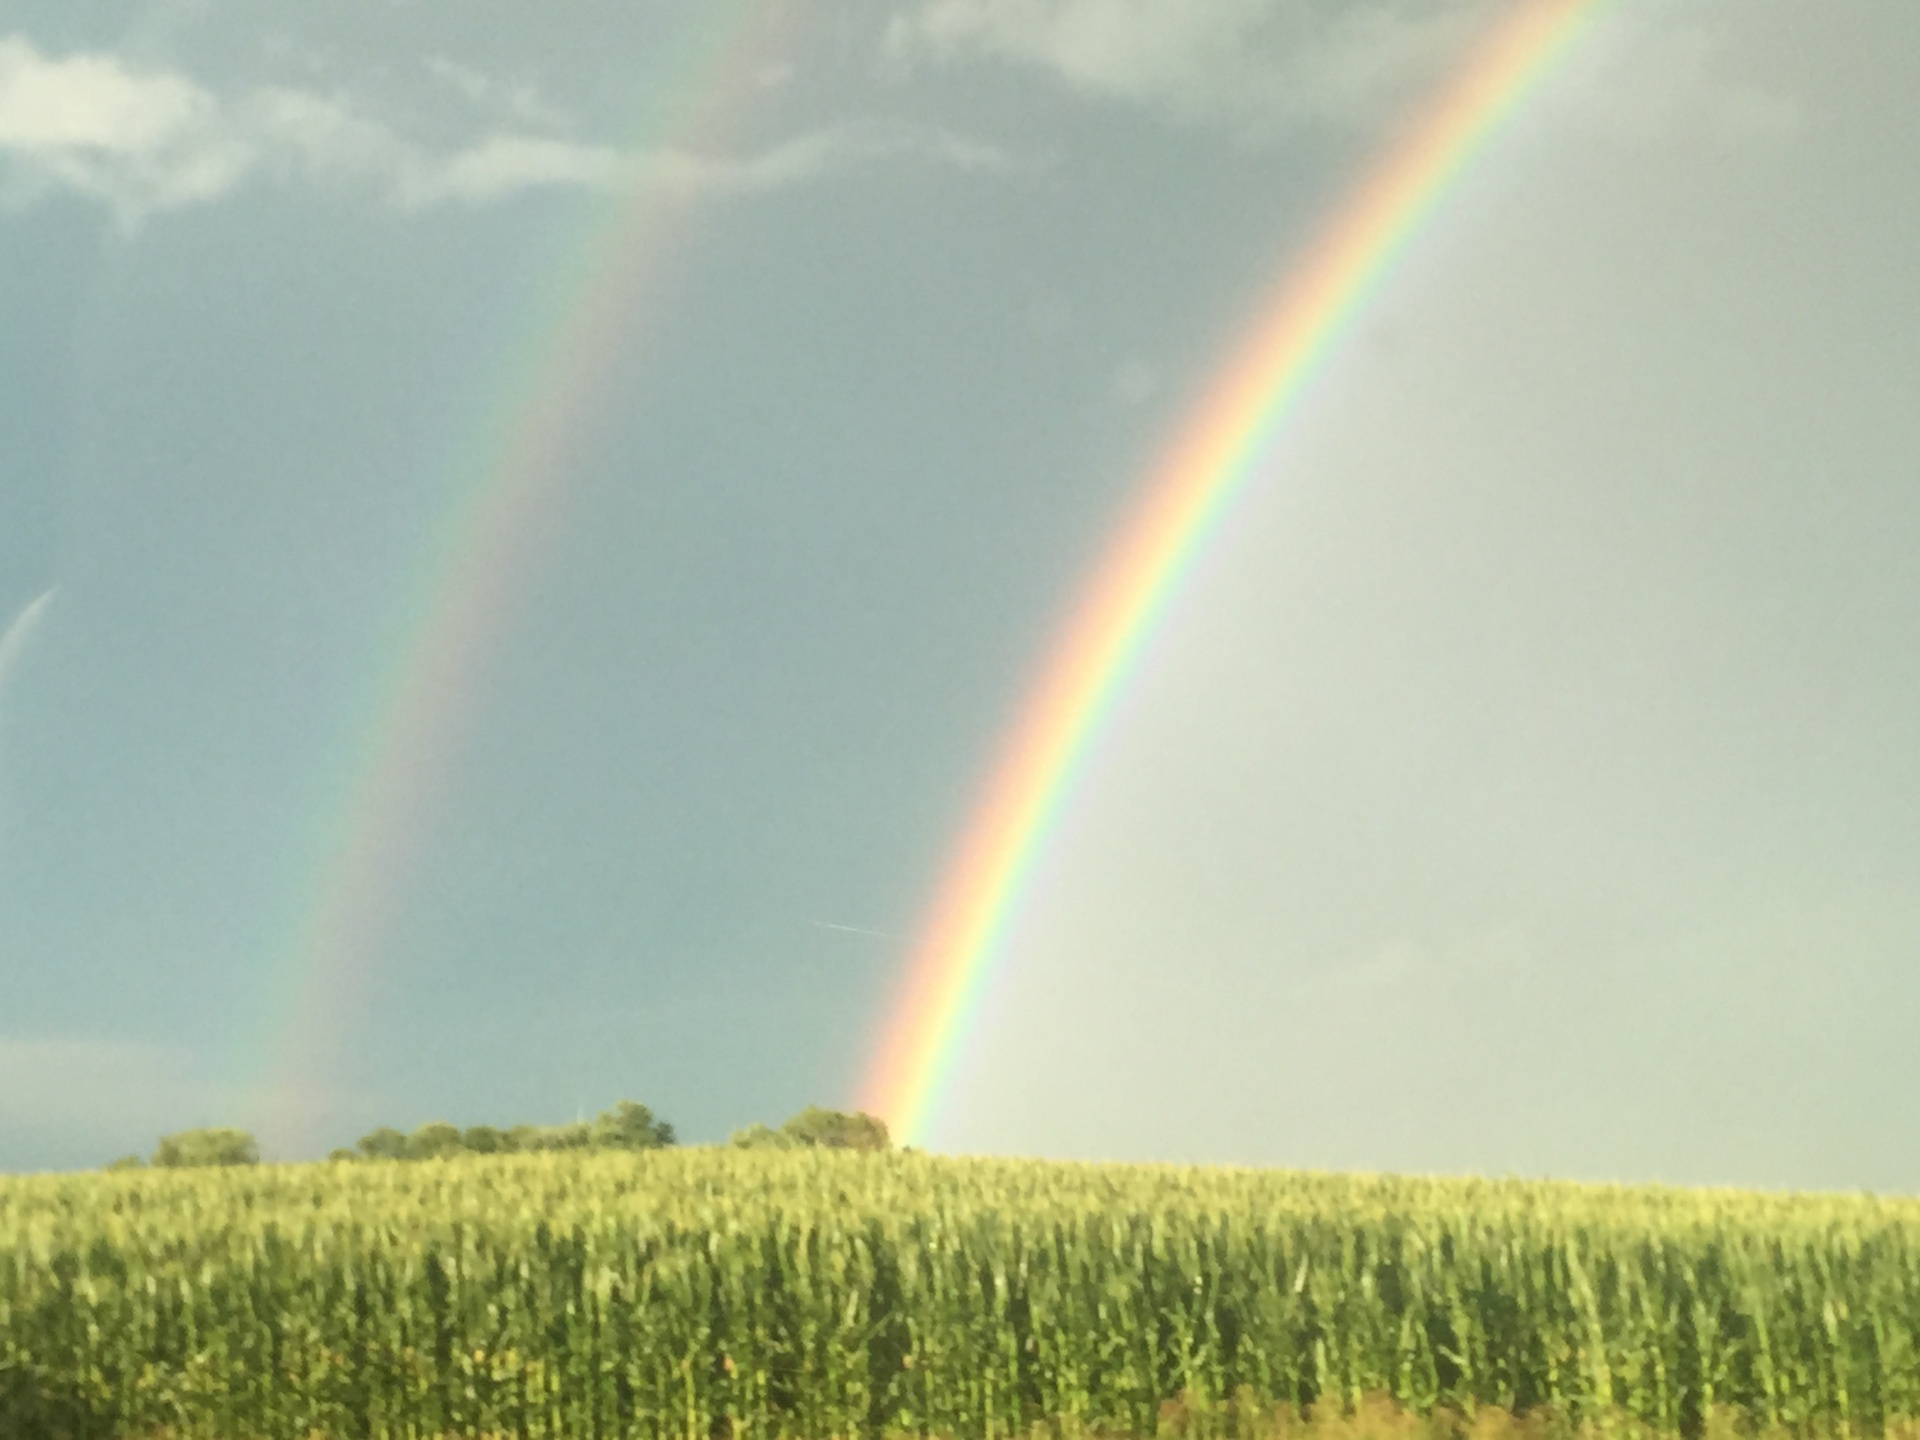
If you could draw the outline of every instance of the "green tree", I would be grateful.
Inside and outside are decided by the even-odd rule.
[[[155,1166],[168,1168],[249,1165],[259,1163],[258,1144],[251,1134],[243,1129],[216,1127],[189,1130],[162,1135],[150,1162]]]
[[[677,1142],[672,1124],[655,1118],[649,1107],[635,1101],[623,1100],[595,1118],[590,1127],[591,1142],[595,1148],[642,1150],[669,1147]]]
[[[128,1154],[117,1158],[107,1163],[103,1168],[108,1171],[121,1171],[144,1168],[146,1163],[140,1156]]]

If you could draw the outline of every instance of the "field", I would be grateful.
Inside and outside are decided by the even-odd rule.
[[[845,1154],[672,1150],[0,1179],[0,1433],[9,1436],[408,1437],[493,1434],[562,1437],[1009,1436],[1028,1432],[1294,1434],[1308,1409],[1325,1435],[1568,1431],[1905,1433],[1920,1404],[1920,1201]]]

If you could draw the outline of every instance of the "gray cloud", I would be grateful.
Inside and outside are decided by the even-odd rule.
[[[1389,117],[1439,78],[1493,18],[1494,7],[1483,0],[1367,0],[1343,5],[1308,0],[926,0],[914,14],[895,19],[887,32],[886,49],[896,63],[994,61],[1041,69],[1079,93],[1149,106],[1188,121],[1224,123],[1254,134],[1322,123],[1366,123]],[[1555,103],[1579,125],[1630,141],[1694,130],[1732,141],[1785,137],[1798,131],[1804,120],[1800,103],[1740,74],[1729,53],[1725,13],[1678,26],[1654,24],[1646,12],[1614,11],[1596,17]]]
[[[532,84],[525,82],[508,82],[445,56],[436,55],[426,58],[425,69],[436,82],[462,96],[470,105],[496,110],[503,110],[532,125],[550,128],[564,127],[567,117],[549,103]]]
[[[928,0],[914,15],[894,20],[887,37],[888,52],[896,61],[990,59],[1042,68],[1082,93],[1150,105],[1186,119],[1226,121],[1257,130],[1312,122],[1370,120],[1388,111],[1453,56],[1488,11],[1480,0],[1372,0],[1368,3],[1330,5],[1304,0]]]
[[[1733,51],[1734,28],[1725,13],[1699,17],[1684,26],[1657,26],[1634,14],[1615,11],[1596,18],[1582,56],[1568,71],[1547,104],[1579,127],[1618,142],[1647,143],[1681,132],[1730,143],[1786,140],[1801,133],[1807,120],[1805,100],[1758,79]]]

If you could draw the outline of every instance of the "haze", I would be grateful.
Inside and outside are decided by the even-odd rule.
[[[1495,10],[1440,0],[930,0],[750,6],[724,63],[698,72],[681,56],[722,7],[688,3],[304,5],[21,2],[0,23],[0,628],[58,587],[0,677],[0,1168],[94,1165],[173,1129],[249,1117],[290,1029],[296,943],[390,685],[396,627],[431,574],[434,538],[489,474],[482,440],[529,390],[551,318],[579,296],[576,259],[631,185],[660,190],[661,231],[558,486],[447,737],[393,912],[372,941],[314,1097],[326,1145],[381,1123],[554,1121],[637,1097],[695,1141],[851,1095],[893,978],[975,788],[1107,531],[1315,226]],[[937,1128],[942,1149],[1910,1191],[1920,969],[1919,657],[1920,13],[1908,8],[1622,1],[1487,148],[1372,303],[1169,612],[1044,860]]]

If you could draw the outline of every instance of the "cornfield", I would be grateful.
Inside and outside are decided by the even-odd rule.
[[[1730,1415],[1755,1428],[1878,1435],[1920,1414],[1920,1202],[1889,1199],[842,1154],[692,1150],[0,1179],[0,1435],[281,1439],[500,1435],[540,1437],[969,1437],[1219,1428],[1252,1414],[1358,1414],[1377,1395],[1420,1415],[1549,1414],[1568,1424],[1696,1436]]]

